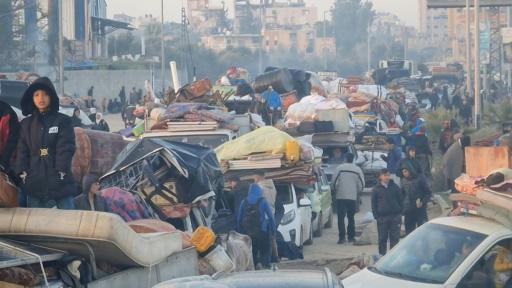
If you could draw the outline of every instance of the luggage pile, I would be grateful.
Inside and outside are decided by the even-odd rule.
[[[282,95],[295,91],[297,101],[308,95],[310,95],[312,90],[317,90],[320,95],[327,96],[324,86],[316,74],[297,69],[293,69],[273,67],[267,67],[264,73],[256,77],[253,87],[256,93],[262,93],[267,90],[268,86],[272,86],[275,91]]]
[[[328,98],[318,95],[311,95],[301,99],[299,103],[292,104],[289,108],[286,114],[285,125],[288,128],[295,129],[300,133],[304,134],[319,133],[342,132],[348,132],[352,126],[347,106],[340,100],[336,98]]]
[[[158,115],[153,116],[156,123],[151,128],[151,130],[165,130],[173,132],[198,131],[202,131],[215,130],[219,128],[225,128],[237,131],[239,127],[227,124],[234,119],[233,115],[217,107],[211,106],[201,103],[176,103],[170,105]]]
[[[457,208],[452,211],[452,215],[471,214],[493,219],[508,227],[512,227],[512,193],[512,159],[509,147],[474,147],[467,147],[465,152],[466,158],[466,173],[455,180],[455,187],[460,193],[450,195],[450,200],[454,201],[458,203]],[[492,153],[495,157],[489,157]]]
[[[279,130],[273,127],[266,126],[257,129],[234,140],[226,143],[220,146],[216,149],[216,153],[221,165],[223,171],[262,169],[273,169],[287,167],[299,166],[304,163],[314,161],[315,153],[313,146],[302,141],[295,139],[286,133]]]

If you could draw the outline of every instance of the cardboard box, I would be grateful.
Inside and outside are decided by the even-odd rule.
[[[512,163],[511,152],[508,147],[480,147],[475,146],[471,147],[465,147],[465,153],[466,173],[471,177],[485,177],[494,170],[501,168],[512,168]]]

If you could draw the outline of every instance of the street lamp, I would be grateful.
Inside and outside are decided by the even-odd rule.
[[[64,96],[64,65],[63,60],[64,62],[63,51],[63,11],[62,6],[63,2],[62,0],[58,0],[58,13],[59,21],[58,19],[59,25],[59,37],[58,41],[59,47],[59,84],[60,96]]]
[[[165,66],[164,62],[165,60],[164,41],[164,11],[163,0],[161,0],[161,77],[162,93],[162,97],[165,97]]]

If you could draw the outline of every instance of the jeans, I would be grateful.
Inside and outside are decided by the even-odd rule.
[[[356,200],[337,199],[337,212],[338,222],[339,240],[345,240],[345,236],[347,231],[349,241],[354,240],[355,234],[355,221],[354,217],[356,212]],[[345,229],[345,216],[348,220],[348,224],[347,229]]]
[[[406,211],[404,214],[404,222],[405,230],[407,235],[414,231],[415,229],[423,224],[428,221],[426,214],[426,208],[421,208],[417,209],[414,209],[410,211]]]
[[[44,201],[38,198],[30,196],[28,196],[27,199],[27,207],[32,208],[53,208],[55,207],[59,209],[69,210],[73,210],[75,208],[73,199],[75,199],[71,196],[66,197],[56,200],[52,199]]]
[[[399,241],[400,236],[401,220],[401,215],[392,215],[388,216],[382,216],[378,217],[377,222],[378,235],[379,249],[379,254],[383,256],[387,253],[387,243],[389,238],[390,245],[390,249],[394,247]]]
[[[254,265],[256,267],[259,262],[265,268],[270,268],[271,248],[271,237],[268,233],[263,232],[261,236],[255,237],[251,237],[252,243],[252,249]]]

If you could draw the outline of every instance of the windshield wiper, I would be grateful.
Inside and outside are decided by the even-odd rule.
[[[427,279],[409,275],[403,273],[397,272],[390,272],[388,271],[384,272],[379,270],[379,271],[381,274],[393,277],[399,278],[416,282],[420,282],[432,284],[442,284],[442,282],[430,279]]]

